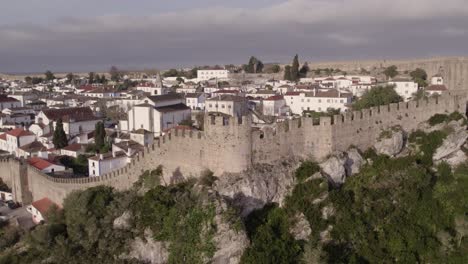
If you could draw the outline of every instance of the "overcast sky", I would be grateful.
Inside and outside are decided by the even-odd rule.
[[[48,69],[55,71],[78,71],[107,70],[112,64],[122,68],[162,68],[214,64],[240,63],[247,62],[249,56],[254,55],[266,62],[289,62],[294,54],[299,53],[301,59],[314,61],[356,59],[422,57],[468,55],[468,0],[235,0],[61,0],[0,0],[0,72],[42,72]]]

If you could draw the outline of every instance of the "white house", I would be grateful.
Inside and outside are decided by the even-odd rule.
[[[342,92],[336,89],[330,89],[326,91],[316,89],[312,92],[290,92],[284,95],[285,100],[287,106],[289,106],[292,113],[300,115],[305,111],[309,111],[324,112],[330,109],[340,109],[342,112],[347,110],[349,105],[352,103],[352,94]]]
[[[447,87],[444,85],[431,85],[427,87],[426,86],[425,91],[429,96],[436,95],[436,94],[439,95],[448,91]]]
[[[166,94],[168,93],[168,89],[159,85],[157,85],[153,83],[145,82],[146,83],[141,83],[137,85],[135,89],[138,90],[148,93],[151,95],[161,95]]]
[[[27,207],[27,211],[32,214],[32,219],[35,224],[38,224],[46,220],[46,216],[49,210],[54,206],[58,208],[60,208],[57,204],[53,203],[50,199],[46,198],[42,198],[42,199],[32,202],[32,204]]]
[[[47,160],[37,157],[33,157],[28,159],[28,164],[45,173],[50,173],[52,174],[56,172],[65,171],[66,169],[64,166],[55,164]]]
[[[35,136],[32,132],[24,130],[23,128],[18,128],[8,131],[0,136],[0,149],[9,152],[9,153],[17,155],[17,151],[19,147],[21,147],[31,143],[35,140]]]
[[[287,109],[286,103],[283,96],[281,95],[276,95],[263,100],[263,115],[270,116],[281,116],[285,114]]]
[[[124,152],[113,152],[111,153],[99,154],[89,158],[88,157],[89,176],[92,177],[100,176],[113,171],[117,170],[126,166],[130,159]]]
[[[20,107],[22,106],[20,101],[16,99],[3,94],[0,94],[0,110],[2,110],[6,108],[15,108]]]
[[[127,126],[129,131],[134,131],[140,129],[144,129],[153,133],[156,137],[162,135],[164,130],[166,130],[176,126],[180,123],[185,120],[191,119],[191,111],[189,107],[184,104],[185,100],[180,94],[167,94],[165,95],[147,97],[142,104],[136,105],[128,112],[128,121],[126,125],[123,124],[126,122],[121,122],[121,129],[124,130],[123,127]]]
[[[222,95],[207,99],[205,105],[205,112],[217,112],[222,113],[236,117],[244,116],[247,112],[247,102],[246,98],[238,96],[230,95]]]
[[[67,135],[72,136],[93,131],[94,131],[96,123],[100,121],[93,113],[89,107],[79,107],[75,108],[50,109],[42,110],[36,117],[36,124],[43,124],[47,126],[52,123],[54,130],[57,122],[60,118],[62,121],[64,130]]]
[[[205,105],[206,95],[203,93],[187,93],[185,96],[185,103],[190,109],[195,110],[203,110],[205,109]]]
[[[198,80],[202,81],[206,80],[215,79],[228,79],[228,77],[229,71],[224,69],[204,69],[202,70],[197,70],[197,74]]]
[[[388,81],[388,85],[390,85],[394,86],[395,91],[406,101],[410,100],[413,96],[418,90],[418,85],[416,82],[406,79],[396,79],[389,82]]]
[[[434,75],[431,79],[431,85],[444,85],[444,81],[443,77],[439,74]]]
[[[64,155],[76,158],[81,154],[83,154],[85,153],[85,149],[83,145],[76,143],[69,145],[61,149],[60,150],[61,155]]]

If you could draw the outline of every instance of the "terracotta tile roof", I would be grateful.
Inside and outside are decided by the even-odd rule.
[[[0,94],[0,103],[9,102],[20,102],[16,99],[11,97],[9,97],[6,95],[2,94],[1,96]]]
[[[183,99],[182,96],[182,95],[175,93],[169,93],[169,94],[153,96],[148,96],[148,99],[154,102],[161,102],[170,100]]]
[[[23,128],[17,128],[10,131],[5,132],[9,135],[16,137],[28,136],[35,135],[32,132],[24,130]]]
[[[429,86],[424,90],[429,91],[446,91],[448,90],[446,86],[444,85],[431,85]]]
[[[35,157],[28,159],[29,166],[30,165],[40,170],[42,170],[54,165],[56,165],[46,160],[40,158]]]
[[[272,96],[264,100],[267,101],[273,101],[282,100],[285,98],[281,95],[274,95],[276,96]]]
[[[40,212],[44,218],[47,212],[52,206],[57,206],[57,207],[59,206],[50,200],[51,199],[46,198],[42,198],[42,199],[32,202],[32,206]]]
[[[75,152],[80,150],[82,149],[82,145],[77,143],[73,144],[67,146],[61,149],[68,151],[75,151]]]
[[[42,112],[48,117],[46,118],[48,118],[54,121],[56,121],[61,118],[63,122],[73,122],[86,121],[97,120],[98,118],[93,114],[92,110],[88,107],[77,107],[75,108],[52,109],[43,110]]]
[[[300,92],[288,92],[284,95],[291,96],[296,96],[300,95]]]
[[[0,139],[3,140],[7,141],[6,140],[6,133],[4,133],[0,135]]]
[[[31,143],[20,147],[21,150],[28,152],[31,152],[44,151],[48,149],[41,143],[37,141],[35,141]]]
[[[174,104],[176,105],[172,105],[160,107],[155,107],[155,111],[156,110],[159,112],[165,113],[172,112],[187,110],[190,110],[190,108],[184,104]]]

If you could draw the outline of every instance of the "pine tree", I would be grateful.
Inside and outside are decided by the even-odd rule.
[[[63,124],[61,119],[59,119],[56,124],[55,130],[53,136],[53,142],[54,146],[56,149],[60,149],[65,147],[68,146],[68,141],[67,136],[63,128]]]
[[[97,122],[95,126],[95,141],[96,149],[100,150],[101,149],[104,147],[105,143],[105,131],[103,122]]]
[[[299,79],[299,64],[298,55],[296,54],[293,60],[293,65],[292,63],[291,71],[290,76],[291,74],[291,80],[296,81]]]
[[[286,67],[285,65],[284,76],[284,80],[288,80],[290,81],[292,80],[291,75],[291,66],[287,65]]]

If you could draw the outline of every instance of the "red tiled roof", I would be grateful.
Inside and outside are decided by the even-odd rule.
[[[300,92],[288,92],[284,95],[291,96],[295,96],[300,95]]]
[[[76,122],[83,121],[97,120],[97,117],[95,117],[92,111],[89,107],[77,107],[75,108],[52,109],[43,110],[42,112],[48,117],[46,118],[48,118],[54,121],[56,121],[61,118],[63,122],[68,122],[72,121]]]
[[[446,91],[448,90],[446,86],[444,85],[431,85],[427,87],[426,90],[427,91]]]
[[[7,141],[6,140],[6,133],[4,133],[0,135],[0,139],[3,140]]]
[[[29,159],[28,160],[29,165],[30,165],[40,170],[46,169],[47,168],[55,164],[52,163],[46,160],[40,158],[34,157]]]
[[[34,135],[32,132],[24,130],[23,128],[17,128],[6,132],[7,134],[12,136],[17,137],[27,136]]]
[[[269,98],[265,99],[267,101],[271,101],[282,100],[285,98],[281,95],[274,95],[276,96],[267,97]]]
[[[6,95],[0,95],[0,103],[7,102],[20,102],[16,99],[11,97],[9,97]]]
[[[69,145],[66,147],[62,148],[63,150],[70,151],[78,151],[82,149],[82,145],[77,143]]]
[[[54,205],[58,207],[58,205],[57,205],[49,199],[47,198],[42,198],[42,199],[32,202],[32,206],[38,210],[44,218],[48,210]]]

